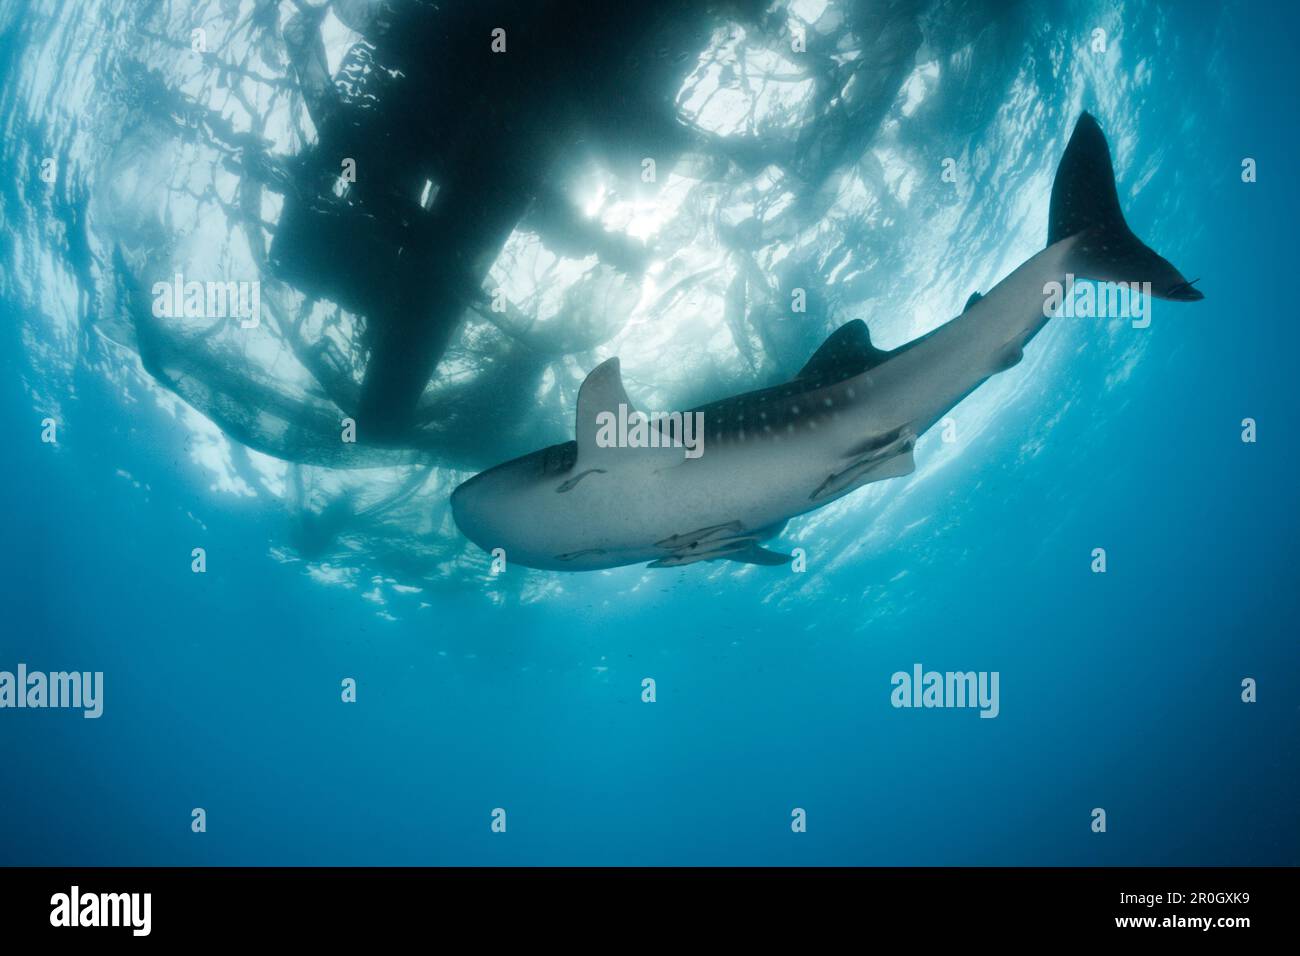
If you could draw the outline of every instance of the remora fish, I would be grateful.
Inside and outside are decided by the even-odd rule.
[[[1204,298],[1172,265],[1141,242],[1126,226],[1118,201],[1109,149],[1097,121],[1085,113],[1080,117],[1057,170],[1051,194],[1048,245],[980,298],[974,295],[960,316],[892,352],[874,348],[862,320],[851,321],[832,334],[791,382],[703,405],[704,454],[688,458],[682,447],[604,447],[597,441],[598,415],[631,408],[615,357],[595,368],[582,385],[577,401],[576,440],[538,451],[475,475],[456,489],[450,500],[458,527],[484,550],[503,549],[509,561],[546,570],[593,570],[650,561],[653,568],[724,559],[763,565],[783,564],[791,558],[760,547],[793,517],[820,507],[868,483],[906,475],[914,471],[913,448],[918,437],[989,377],[1020,362],[1026,342],[1044,326],[1048,284],[1066,285],[1068,275],[1108,282],[1149,283],[1154,296],[1186,302]]]

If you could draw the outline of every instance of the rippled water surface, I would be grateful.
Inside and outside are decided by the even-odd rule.
[[[6,863],[1297,863],[1297,778],[1295,330],[1284,295],[1295,249],[1293,13],[1210,3],[974,2],[686,4],[639,33],[572,26],[591,48],[551,85],[479,78],[459,41],[390,29],[419,6],[365,2],[19,2],[0,2],[0,285],[10,486],[0,664],[105,671],[105,717],[0,713],[0,739],[18,787],[2,825]],[[1154,303],[1152,325],[1061,319],[954,411],[955,441],[924,435],[911,477],[873,484],[789,524],[780,541],[808,554],[807,572],[724,563],[566,575],[514,567],[499,575],[451,521],[449,491],[478,469],[571,437],[577,390],[588,370],[618,355],[629,393],[642,408],[681,408],[788,380],[835,327],[861,317],[884,349],[934,329],[1044,246],[1052,175],[1077,116],[1087,109],[1105,128],[1129,225],[1206,291],[1203,304]],[[340,423],[371,399],[386,330],[428,315],[441,331],[420,346],[431,370],[389,434],[340,442]],[[919,661],[935,669],[1000,671],[1000,716],[892,709],[889,677]],[[261,321],[158,314],[155,284],[174,278],[258,283]],[[476,143],[493,109],[526,97],[510,141]],[[440,231],[421,232],[417,212],[440,197],[467,211]],[[528,56],[528,38],[556,24],[513,30],[506,56]],[[508,838],[492,838],[488,812],[510,810]],[[201,839],[188,831],[195,805],[215,822]],[[595,82],[631,60],[633,84]],[[1090,833],[1090,810],[1107,807],[1111,831]],[[341,180],[336,155],[357,158],[357,182]],[[508,4],[465,16],[514,23]],[[790,808],[808,809],[808,833],[790,833]],[[1259,703],[1240,703],[1244,677],[1259,680]],[[356,705],[338,701],[343,677],[358,681]],[[1107,574],[1088,570],[1095,547],[1107,548]],[[57,421],[58,444],[39,442],[43,419]],[[404,402],[397,379],[384,379],[383,401]],[[452,258],[482,283],[451,282]],[[1245,417],[1258,421],[1258,443],[1239,440]],[[206,551],[207,574],[190,573],[193,548]]]

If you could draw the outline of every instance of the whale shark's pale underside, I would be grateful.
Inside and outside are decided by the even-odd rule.
[[[1140,241],[1126,226],[1118,201],[1109,149],[1098,123],[1086,113],[1080,117],[1057,170],[1051,194],[1048,245],[948,323],[890,352],[875,347],[862,320],[851,321],[833,333],[792,381],[702,406],[705,453],[689,458],[682,447],[607,447],[596,439],[601,415],[633,407],[622,385],[617,357],[592,370],[578,393],[575,440],[547,448],[479,473],[455,489],[451,500],[455,521],[466,535],[485,550],[503,549],[508,561],[546,570],[592,570],[644,562],[660,568],[721,559],[764,565],[783,565],[791,557],[762,547],[790,518],[820,507],[868,483],[911,474],[916,439],[987,378],[1020,362],[1026,343],[1045,325],[1047,289],[1066,285],[1068,276],[1111,282],[1148,283],[1152,296],[1189,302],[1203,297],[1172,265]]]

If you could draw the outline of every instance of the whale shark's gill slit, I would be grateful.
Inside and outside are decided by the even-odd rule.
[[[569,491],[579,483],[584,478],[592,474],[607,474],[606,469],[592,468],[584,471],[560,484],[556,489],[556,493],[564,493]]]

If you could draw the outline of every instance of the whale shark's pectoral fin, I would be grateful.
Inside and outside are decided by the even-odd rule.
[[[654,568],[678,567],[702,561],[733,560],[742,563],[767,566],[783,565],[793,560],[793,556],[780,553],[764,548],[751,539],[724,542],[708,550],[678,552],[652,562],[647,567]]]
[[[721,542],[733,542],[740,539],[748,540],[754,536],[744,534],[740,521],[732,521],[724,524],[713,525],[683,534],[676,534],[656,542],[656,546],[675,551],[698,548],[705,545],[716,545]]]
[[[897,451],[892,453],[868,455],[856,461],[841,471],[830,475],[809,497],[814,501],[832,498],[869,483],[909,475],[915,470],[912,441],[905,441],[900,444]]]
[[[793,557],[763,548],[758,543],[758,539],[767,537],[784,527],[785,521],[751,532],[744,531],[739,520],[707,527],[683,534],[675,534],[655,544],[672,552],[664,557],[652,562],[647,566],[654,568],[683,566],[701,561],[728,560],[760,565],[777,565],[789,562]]]
[[[882,363],[890,354],[886,351],[875,348],[871,342],[868,326],[860,319],[856,319],[842,325],[826,339],[795,377],[799,379],[824,377],[830,380],[839,380],[859,374]]]
[[[590,372],[580,388],[578,396],[575,432],[577,447],[576,471],[604,471],[632,460],[645,460],[638,456],[651,455],[658,457],[656,464],[666,467],[685,461],[685,450],[679,445],[673,446],[668,437],[661,433],[651,434],[655,426],[634,408],[623,386],[619,361],[617,356],[604,362]]]
[[[744,548],[725,556],[725,559],[750,564],[766,566],[777,566],[786,564],[794,560],[792,555],[780,553],[763,547],[754,542]]]

